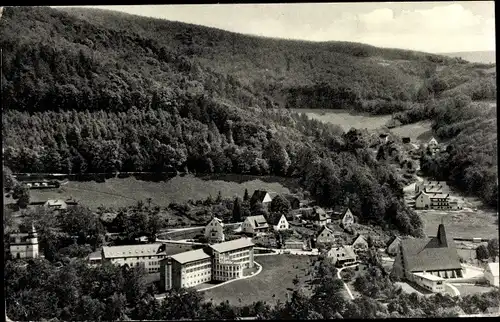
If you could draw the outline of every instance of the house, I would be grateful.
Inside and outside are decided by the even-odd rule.
[[[437,141],[433,136],[428,143],[427,145],[431,147],[435,147],[438,146],[438,142]]]
[[[489,284],[493,286],[499,287],[499,264],[500,263],[497,262],[493,263],[488,263],[484,273],[484,275]]]
[[[283,214],[272,214],[269,216],[269,220],[268,224],[272,226],[275,231],[287,230],[290,228],[288,222],[286,218]]]
[[[386,251],[389,255],[393,256],[397,255],[400,246],[401,240],[402,239],[398,236],[392,239],[392,240],[387,247]]]
[[[100,215],[100,218],[101,222],[106,223],[112,223],[117,216],[118,214],[116,213],[108,212]]]
[[[88,255],[87,258],[89,265],[94,267],[97,266],[102,263],[102,250],[98,251],[96,251]]]
[[[393,269],[393,273],[400,278],[404,278],[411,281],[415,280],[414,273],[428,273],[445,279],[452,278],[461,278],[463,274],[459,258],[453,239],[446,235],[444,224],[440,224],[438,230],[437,236],[432,238],[425,238],[415,239],[411,238],[401,240],[399,250],[394,262]]]
[[[416,209],[451,209],[449,202],[449,194],[445,194],[439,193],[428,194],[422,191],[416,195],[415,200],[415,205]]]
[[[255,190],[251,198],[250,199],[250,204],[252,205],[258,203],[262,204],[262,205],[265,209],[269,209],[270,204],[272,200],[276,194],[275,193],[271,193],[263,190]]]
[[[328,251],[327,256],[327,257],[332,259],[333,264],[341,266],[348,264],[351,264],[355,262],[357,258],[355,253],[352,247],[350,246],[341,246],[339,247],[335,247]]]
[[[204,235],[207,240],[211,243],[221,242],[225,241],[224,229],[224,225],[221,219],[214,217],[207,225],[205,228],[205,233]]]
[[[388,139],[388,134],[383,133],[379,135],[379,139],[380,143],[387,143]]]
[[[168,245],[157,243],[153,243],[149,244],[128,245],[114,246],[102,246],[102,262],[106,261],[116,265],[122,266],[127,265],[132,268],[140,266],[144,267],[147,273],[155,273],[159,271],[160,261],[170,255],[174,255],[183,251],[182,249],[187,250],[192,249],[192,246],[178,247],[182,245],[175,245],[175,248],[168,248]]]
[[[334,232],[329,228],[327,226],[323,226],[316,238],[316,244],[334,244],[336,239]]]
[[[429,191],[437,190],[442,192],[440,193],[449,193],[450,191],[449,187],[446,181],[423,181],[421,182],[417,182],[415,185],[415,192],[417,193],[421,191],[422,191],[426,192],[426,188]]]
[[[258,215],[260,216],[248,216],[244,221],[242,224],[242,232],[249,234],[256,234],[266,232],[269,228],[269,226],[264,216],[262,215]]]
[[[358,235],[354,241],[351,246],[352,246],[355,251],[364,251],[368,250],[368,244],[364,237],[362,235]]]
[[[11,258],[16,259],[36,258],[40,257],[39,251],[38,236],[36,231],[33,225],[29,228],[25,227],[20,227],[20,231],[9,234],[9,249]]]
[[[331,222],[331,219],[323,209],[317,206],[314,206],[316,207],[302,209],[303,219],[310,221],[315,225],[319,226],[323,226]]]
[[[301,206],[301,201],[297,196],[288,194],[285,194],[284,197],[289,201],[291,208],[291,210],[299,209]]]
[[[348,207],[344,212],[342,216],[342,226],[345,228],[349,227],[350,225],[354,223],[354,217],[352,213]]]
[[[68,205],[64,200],[60,200],[60,199],[55,200],[49,199],[51,200],[47,200],[44,204],[44,206],[50,209],[67,209]]]

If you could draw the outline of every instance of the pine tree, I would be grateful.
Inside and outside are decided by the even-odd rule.
[[[238,197],[236,197],[234,201],[233,206],[232,216],[233,222],[240,222],[242,219],[242,202],[240,198]]]
[[[248,202],[250,198],[249,196],[248,189],[245,189],[244,198],[242,199],[246,202]]]
[[[218,195],[215,202],[218,204],[222,202],[222,198],[221,191],[220,192],[219,190]]]

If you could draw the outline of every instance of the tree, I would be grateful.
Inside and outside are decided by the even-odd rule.
[[[478,260],[485,260],[489,258],[490,256],[488,249],[485,245],[480,245],[476,250],[476,255]]]
[[[222,198],[221,191],[219,191],[216,199],[215,202],[216,203],[218,204],[222,202]]]
[[[18,201],[17,199],[17,205],[22,209],[26,209],[30,202],[30,196],[28,188],[24,187],[21,191],[19,197]]]
[[[236,197],[233,204],[232,217],[233,222],[241,222],[242,218],[242,202],[240,198],[238,197]]]
[[[492,257],[494,261],[496,261],[496,257],[499,256],[499,245],[498,238],[494,238],[489,240],[487,245],[487,249],[489,253],[490,257]]]
[[[291,208],[290,202],[284,197],[281,195],[276,195],[272,200],[270,206],[270,211],[282,214],[288,214]]]
[[[250,199],[248,191],[248,189],[245,189],[245,191],[243,201],[248,202]]]
[[[376,157],[376,160],[384,160],[386,159],[384,146],[381,145],[378,150]]]

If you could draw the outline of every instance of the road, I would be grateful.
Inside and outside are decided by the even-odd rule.
[[[341,271],[347,268],[350,268],[355,267],[359,265],[359,263],[356,264],[347,266],[340,268],[337,272],[337,277],[342,281],[347,292],[351,299],[352,300],[354,300],[354,297],[351,291],[348,286],[343,280],[340,275]]]

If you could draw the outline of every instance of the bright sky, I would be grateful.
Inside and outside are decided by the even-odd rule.
[[[440,2],[390,2],[368,3],[247,4],[174,5],[95,6],[91,7],[115,10],[133,14],[203,25],[241,33],[271,37],[317,41],[329,41],[333,40],[359,42],[377,46],[409,49],[434,53],[495,50],[495,22],[493,1],[444,1]]]

